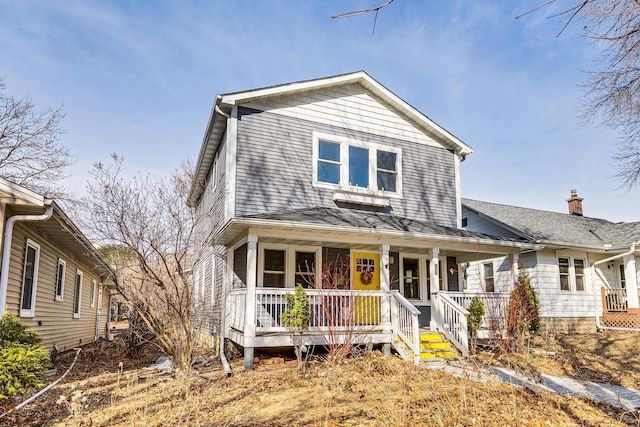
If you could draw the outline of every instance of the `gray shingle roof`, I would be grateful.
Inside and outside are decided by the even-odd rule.
[[[462,204],[471,210],[487,217],[492,218],[500,223],[525,235],[538,242],[543,243],[583,247],[604,248],[606,244],[616,247],[628,247],[633,242],[640,240],[640,222],[626,223],[613,223],[607,220],[533,209],[479,201],[468,199],[462,199]]]
[[[488,235],[471,231],[438,225],[432,223],[405,218],[394,215],[369,211],[335,208],[316,207],[311,208],[276,212],[245,216],[247,218],[298,223],[327,225],[385,231],[398,232],[419,233],[451,237],[500,241],[525,242],[525,239],[514,239]]]

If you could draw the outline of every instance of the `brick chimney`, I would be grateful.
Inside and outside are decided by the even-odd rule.
[[[578,197],[577,190],[573,189],[572,188],[570,198],[566,200],[568,201],[569,214],[579,216],[583,216],[583,212],[582,205],[583,198]]]

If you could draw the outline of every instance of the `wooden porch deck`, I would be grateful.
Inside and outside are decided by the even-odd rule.
[[[624,329],[640,329],[640,309],[628,307],[627,288],[601,288],[602,314],[600,321],[601,326],[609,328]]]

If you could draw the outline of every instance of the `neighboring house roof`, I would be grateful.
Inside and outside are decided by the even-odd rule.
[[[233,241],[241,234],[240,230],[247,227],[269,227],[285,229],[312,230],[319,232],[368,235],[374,234],[405,239],[424,239],[452,243],[468,243],[486,245],[496,248],[540,249],[540,247],[520,238],[508,238],[484,234],[401,217],[394,215],[369,211],[338,208],[316,207],[252,215],[231,219],[226,228],[221,231],[220,235],[227,234],[226,238]]]
[[[40,229],[54,242],[70,251],[77,258],[94,267],[99,274],[105,279],[112,276],[113,272],[109,265],[94,246],[64,212],[56,202],[48,199],[43,196],[24,187],[0,177],[0,202],[10,207],[14,215],[35,215],[42,214],[48,206],[53,207],[53,213],[51,218],[45,221],[29,222],[30,226]]]
[[[356,72],[318,79],[302,81],[245,91],[225,94],[217,96],[211,112],[197,162],[194,180],[186,202],[192,206],[196,204],[204,188],[207,175],[214,160],[217,149],[226,128],[226,121],[234,106],[240,105],[276,96],[289,95],[330,87],[357,83],[361,85],[373,95],[402,115],[415,126],[428,134],[436,136],[439,141],[452,149],[459,155],[463,157],[473,151],[469,146],[396,95],[363,71]]]
[[[462,205],[489,221],[537,243],[559,247],[576,247],[600,250],[613,250],[628,249],[631,243],[640,240],[640,222],[628,223],[613,223],[607,220],[533,209],[474,200],[463,198]]]

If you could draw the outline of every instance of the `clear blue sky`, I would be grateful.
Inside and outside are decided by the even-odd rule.
[[[83,191],[92,162],[107,159],[112,151],[125,156],[127,171],[162,174],[177,166],[182,158],[196,159],[215,94],[363,70],[476,150],[462,164],[462,197],[563,212],[571,189],[576,188],[584,201],[585,214],[617,221],[640,221],[638,190],[626,194],[612,178],[611,156],[617,135],[598,124],[583,126],[578,117],[583,93],[579,85],[585,78],[584,71],[597,66],[598,48],[575,36],[580,27],[571,25],[560,37],[555,37],[565,23],[560,19],[546,19],[557,7],[516,20],[517,16],[544,2],[540,0],[451,0],[431,1],[397,0],[379,13],[375,34],[372,33],[374,14],[339,20],[331,19],[330,15],[371,6],[371,1],[275,1],[62,1],[0,0],[0,75],[5,75],[8,92],[18,96],[30,96],[41,107],[62,105],[66,114],[63,139],[77,158],[67,185],[73,190]]]

